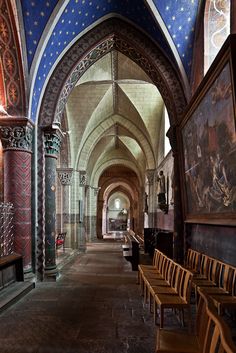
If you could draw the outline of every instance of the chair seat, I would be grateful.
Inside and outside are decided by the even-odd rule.
[[[204,292],[212,296],[213,295],[229,295],[229,293],[222,288],[216,287],[204,287]],[[202,287],[200,286],[199,286],[200,288]]]
[[[177,295],[178,296],[175,296],[171,294],[156,294],[155,296],[155,300],[158,305],[169,307],[169,306],[173,307],[178,306],[189,305],[186,301]]]
[[[151,286],[149,289],[150,293],[154,296],[156,294],[163,294],[178,295],[174,289],[170,286]]]
[[[192,283],[194,286],[201,287],[216,287],[216,284],[210,281],[211,280],[203,279],[204,278],[200,279],[196,278],[196,280],[193,276],[193,280]]]
[[[157,347],[156,352],[159,353],[164,353],[168,352],[175,353],[201,353],[200,350],[198,341],[196,336],[185,333],[187,332],[182,332],[174,331],[163,329],[159,329],[157,335]]]
[[[160,278],[161,279],[150,279],[146,281],[147,285],[149,286],[147,287],[154,286],[161,286],[168,287],[169,285],[165,280]]]
[[[228,307],[232,306],[233,308],[236,304],[236,297],[234,297],[230,295],[224,294],[226,295],[213,295],[215,294],[211,295],[212,298],[215,303],[220,303],[222,305],[227,305]]]

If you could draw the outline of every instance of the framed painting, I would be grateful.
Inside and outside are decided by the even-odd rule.
[[[186,221],[199,222],[200,219],[203,223],[236,224],[236,144],[235,121],[234,94],[234,89],[232,80],[231,63],[228,58],[214,76],[211,76],[211,82],[206,84],[196,103],[193,103],[189,113],[187,113],[181,128],[181,134],[183,150],[183,157],[182,161],[185,190],[184,200],[185,204]]]

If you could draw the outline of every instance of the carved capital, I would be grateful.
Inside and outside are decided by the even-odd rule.
[[[71,185],[72,183],[73,172],[73,168],[58,168],[57,170],[59,179],[62,186],[63,185]]]
[[[50,155],[55,157],[59,153],[61,145],[61,134],[56,130],[51,130],[49,131],[45,131],[44,134],[44,145],[46,154]]]
[[[148,169],[150,170],[146,170],[146,175],[148,180],[148,184],[151,185],[153,185],[154,181],[155,171],[155,169]]]
[[[97,196],[99,191],[101,188],[100,187],[96,188],[94,186],[93,190],[94,188],[94,196]]]
[[[0,136],[3,147],[4,150],[15,149],[30,151],[31,153],[32,149],[33,129],[32,123],[28,119],[24,118],[0,118]]]
[[[79,185],[82,186],[86,186],[87,182],[87,176],[86,171],[79,171]]]

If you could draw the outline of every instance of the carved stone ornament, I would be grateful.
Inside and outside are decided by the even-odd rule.
[[[94,196],[97,196],[100,189],[100,187],[96,188],[94,188]]]
[[[80,171],[79,174],[79,185],[81,186],[85,186],[87,182],[87,180],[86,171]]]
[[[6,149],[18,149],[32,151],[32,144],[33,128],[30,126],[18,126],[12,127],[6,126],[2,126],[0,129],[0,136],[4,151]]]
[[[53,132],[45,132],[44,134],[45,152],[50,155],[55,156],[59,153],[61,145],[61,138],[59,134],[55,131],[51,131]]]
[[[61,183],[61,185],[70,185],[72,184],[73,170],[72,168],[68,168],[66,169],[57,169],[59,179]]]
[[[148,184],[151,185],[153,185],[154,181],[155,171],[155,169],[149,169],[151,170],[146,170],[146,175],[148,180]]]

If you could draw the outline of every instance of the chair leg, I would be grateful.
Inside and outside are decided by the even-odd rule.
[[[163,328],[164,322],[164,309],[160,304],[160,329]]]
[[[190,335],[192,332],[192,318],[191,305],[189,305],[188,311],[189,313],[189,317],[188,328]]]
[[[154,323],[156,326],[156,321],[157,321],[156,317],[157,313],[157,307],[156,302],[154,297],[153,302],[153,309],[154,319]]]

